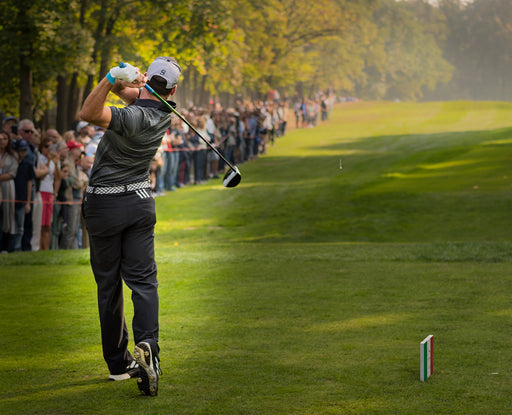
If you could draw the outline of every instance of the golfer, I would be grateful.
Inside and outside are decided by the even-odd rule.
[[[181,70],[176,61],[168,57],[157,57],[144,75],[128,63],[112,68],[85,100],[79,114],[81,119],[107,130],[99,144],[83,201],[83,212],[90,240],[90,261],[97,285],[98,304],[104,357],[110,372],[110,380],[121,380],[136,377],[139,389],[144,395],[157,396],[160,371],[158,338],[159,334],[158,310],[157,271],[154,256],[154,227],[156,220],[154,200],[150,193],[149,171],[150,163],[171,123],[171,111],[143,87],[146,82],[165,99],[174,94]],[[123,280],[131,290],[134,312],[132,326],[136,352],[132,355],[128,350],[128,332],[124,317],[122,285]],[[129,105],[122,108],[106,106],[106,99],[111,90]],[[169,102],[175,108],[175,102]]]

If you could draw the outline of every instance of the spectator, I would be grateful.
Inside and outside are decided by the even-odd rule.
[[[87,156],[91,156],[95,157],[98,145],[105,131],[105,130],[99,127],[95,127],[91,130],[94,132],[90,141],[85,147],[85,153]]]
[[[73,130],[69,130],[65,132],[62,137],[63,139],[66,143],[70,141],[76,141],[75,133]]]
[[[85,153],[80,159],[79,170],[85,174],[82,177],[83,181],[87,182],[94,162],[94,155],[89,154]]]
[[[92,142],[93,142],[97,145],[98,145],[105,132],[105,129],[101,127],[95,126],[94,129],[94,134],[92,137]]]
[[[153,196],[160,196],[164,194],[164,181],[165,181],[164,177],[166,165],[166,160],[165,156],[167,144],[166,134],[164,134],[161,145],[158,149],[150,165],[150,169],[154,177],[154,187],[152,184],[151,189]],[[153,166],[153,162],[156,162],[155,168],[151,170],[151,166]]]
[[[178,177],[176,180],[176,187],[181,187],[186,186],[189,182],[190,177],[189,173],[190,169],[190,155],[188,150],[189,148],[187,133],[183,127],[184,124],[180,121],[179,121],[176,128],[178,129],[181,137],[181,143],[178,147],[179,155],[179,160]]]
[[[62,169],[69,152],[66,142],[61,138],[56,145],[56,155],[55,159],[56,169],[56,173],[55,178],[56,202],[53,207],[53,211],[51,225],[51,229],[50,250],[59,249],[60,236],[62,229],[63,216],[65,209],[64,200],[59,199],[58,195],[62,186]],[[66,168],[66,180],[69,179],[69,165]],[[68,199],[72,201],[72,196]],[[64,188],[67,186],[64,183]]]
[[[328,113],[329,111],[328,107],[327,98],[324,96],[322,96],[321,99],[321,105],[320,103],[321,111],[321,120],[323,121],[327,121],[328,117]]]
[[[227,144],[229,123],[226,112],[220,108],[220,104],[215,121],[218,132],[219,138],[218,149],[220,153],[224,156],[226,156],[226,152]],[[218,163],[218,172],[223,172],[225,163],[221,158]]]
[[[59,167],[60,180],[58,180],[57,195],[52,218],[51,237],[50,249],[59,249],[60,246],[63,224],[67,222],[67,212],[69,204],[73,202],[72,186],[72,179],[69,175],[70,167],[67,161],[59,161]]]
[[[161,172],[161,181],[162,185],[160,186],[166,190],[172,191],[176,190],[177,174],[178,176],[179,157],[178,146],[184,142],[177,127],[179,123],[179,118],[173,118],[171,122],[171,126],[164,136],[163,143],[163,153],[162,151],[163,164]]]
[[[44,161],[40,149],[41,137],[38,131],[34,129],[33,137],[35,137],[34,142],[39,143],[35,151],[35,184],[33,187],[33,193],[32,198],[33,202],[32,217],[32,222],[33,226],[31,242],[31,250],[36,251],[40,250],[41,242],[41,234],[44,204],[43,201],[43,197],[41,193],[41,182],[49,173],[49,166]]]
[[[11,143],[17,138],[18,134],[18,120],[16,117],[12,116],[8,116],[3,119],[2,125],[2,129],[8,133],[10,135]]]
[[[309,100],[308,107],[308,127],[311,128],[316,126],[317,124],[317,120],[320,109],[320,106],[315,98],[311,100]]]
[[[303,97],[301,104],[300,109],[301,107],[302,124],[302,128],[306,128],[308,124],[308,108],[306,100]]]
[[[53,204],[57,191],[55,180],[55,175],[60,178],[56,165],[58,162],[58,156],[54,153],[51,152],[52,140],[47,137],[42,140],[39,147],[41,164],[47,165],[48,173],[41,177],[40,188],[42,203],[41,233],[40,238],[40,250],[50,250],[51,232],[51,226],[53,210]]]
[[[245,125],[243,121],[239,112],[237,110],[234,114],[236,119],[236,138],[235,161],[236,164],[244,162],[245,155],[244,157],[245,151],[245,140],[243,139],[245,134]]]
[[[297,129],[300,128],[300,120],[302,112],[301,107],[301,103],[298,101],[296,101],[294,105],[295,124],[295,128]]]
[[[190,141],[189,141],[192,145],[192,157],[194,165],[194,184],[200,184],[205,181],[206,157],[206,153],[207,145],[198,135],[194,133]],[[201,116],[196,119],[196,130],[200,133],[202,137],[207,138],[207,133],[205,128],[206,124],[206,120],[205,117]]]
[[[69,155],[66,161],[69,166],[69,174],[72,179],[72,183],[71,183],[73,199],[66,208],[67,212],[63,226],[60,247],[62,249],[78,249],[78,229],[80,225],[80,215],[83,184],[79,172],[78,165],[81,157],[83,145],[71,139],[67,144],[69,151]]]
[[[261,141],[260,128],[260,112],[258,109],[254,109],[251,113],[249,117],[249,122],[248,120],[250,134],[252,138],[252,147],[250,155],[250,158],[257,158],[259,154],[259,150]]]
[[[84,121],[79,121],[76,127],[76,130],[77,134],[76,141],[86,146],[92,141],[92,137],[94,134],[94,126],[90,125],[89,123]]]
[[[221,134],[219,129],[216,124],[218,119],[218,115],[216,112],[212,112],[208,118],[206,125],[206,130],[209,137],[204,137],[210,140],[210,144],[217,148],[221,140]],[[207,163],[208,167],[207,176],[209,178],[218,178],[219,155],[211,149],[207,149]]]
[[[44,138],[48,138],[50,141],[51,146],[50,147],[51,153],[56,154],[57,152],[57,144],[62,138],[56,129],[47,129],[44,135]]]
[[[179,126],[181,122],[178,118],[173,118],[171,121],[171,129],[170,142],[172,149],[172,151],[169,156],[170,167],[169,168],[169,190],[173,191],[172,190],[176,187],[178,187],[178,173],[180,161],[180,146],[184,143],[183,134],[182,130],[180,130]]]
[[[18,167],[15,179],[15,223],[16,225],[15,236],[11,242],[9,251],[20,251],[22,248],[22,240],[24,233],[24,229],[25,221],[32,208],[31,203],[32,188],[35,177],[34,167],[31,160],[27,158],[29,147],[29,143],[23,139],[19,139],[13,142],[13,148],[16,152],[18,157]]]
[[[61,164],[65,161],[69,154],[69,149],[66,142],[62,139],[63,140],[58,141],[56,145],[56,152],[55,152],[58,157],[57,162],[57,167],[60,171]]]
[[[84,191],[89,181],[90,174],[94,161],[94,156],[90,154],[86,154],[81,157],[80,161],[79,170],[79,175],[82,182],[82,191]],[[78,244],[81,249],[89,248],[89,239],[84,218],[83,219],[83,215],[80,215],[80,226],[79,239]]]
[[[262,113],[262,128],[260,129],[261,139],[261,144],[260,151],[259,149],[260,154],[266,154],[266,149],[269,138],[269,137],[272,133],[272,118],[271,114],[267,111],[263,112]]]
[[[32,207],[26,215],[24,225],[24,232],[22,240],[22,250],[26,251],[39,250],[39,244],[41,225],[42,206],[40,192],[40,180],[47,172],[45,165],[41,165],[39,158],[39,152],[37,148],[40,143],[40,136],[37,132],[32,121],[27,119],[19,121],[18,130],[19,137],[25,140],[28,144],[28,148],[26,157],[35,169],[35,175],[34,182],[32,186],[32,196],[31,194]]]
[[[228,123],[229,123],[225,137],[226,141],[225,154],[226,158],[230,163],[234,164],[236,163],[235,158],[235,152],[237,144],[237,120],[234,115],[230,115],[228,119]]]
[[[16,231],[15,220],[15,185],[14,180],[18,167],[18,163],[12,149],[10,136],[8,132],[0,130],[0,220],[0,250],[6,253],[9,249],[9,244]]]
[[[279,136],[282,137],[286,134],[286,129],[288,117],[289,110],[288,107],[288,102],[285,101],[280,103],[278,108],[279,120]]]

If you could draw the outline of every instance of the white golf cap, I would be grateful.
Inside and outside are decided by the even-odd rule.
[[[166,89],[170,89],[175,86],[178,82],[181,73],[181,69],[175,59],[171,57],[157,57],[151,64],[148,69],[147,74],[149,80],[154,76],[159,75],[167,81]]]
[[[88,126],[89,124],[89,123],[85,121],[82,121],[78,122],[78,123],[76,127],[76,131],[79,132],[84,128]]]

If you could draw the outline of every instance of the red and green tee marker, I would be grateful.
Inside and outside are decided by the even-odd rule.
[[[423,382],[430,377],[433,372],[433,356],[434,348],[433,339],[433,335],[428,335],[420,344],[420,380]]]

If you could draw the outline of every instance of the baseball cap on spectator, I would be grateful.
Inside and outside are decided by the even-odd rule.
[[[67,142],[67,146],[70,151],[76,148],[81,148],[82,146],[83,145],[73,140],[71,140]]]
[[[24,150],[29,148],[29,146],[28,142],[24,139],[17,139],[12,142],[12,148],[15,150],[19,151]]]
[[[87,145],[85,149],[85,155],[88,156],[95,156],[97,149],[97,144],[93,143],[91,143]]]
[[[4,118],[3,121],[4,125],[7,122],[12,120],[16,122],[17,123],[18,123],[18,119],[16,117],[12,116],[8,116]]]
[[[89,124],[89,123],[85,121],[82,121],[78,122],[78,123],[76,127],[76,131],[79,132],[84,128],[88,126]]]
[[[156,57],[149,67],[147,72],[147,76],[150,81],[153,76],[158,75],[165,79],[167,83],[167,89],[173,88],[178,82],[181,73],[181,69],[175,59],[171,57]]]

